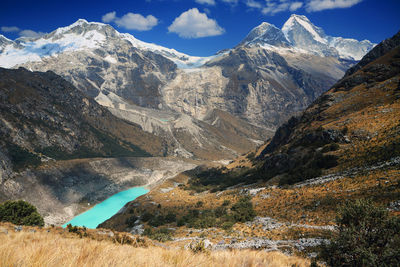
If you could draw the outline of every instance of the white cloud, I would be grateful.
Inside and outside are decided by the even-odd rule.
[[[274,15],[278,13],[288,11],[293,12],[299,9],[305,7],[306,12],[313,12],[320,11],[328,9],[347,8],[351,7],[363,1],[364,0],[307,0],[301,1],[297,0],[265,0],[261,1],[255,0],[243,0],[248,7],[253,8],[259,9],[263,14],[268,15]],[[221,0],[224,1],[232,1],[230,0]]]
[[[223,0],[221,1],[229,4],[236,5],[237,4],[239,0]]]
[[[120,18],[115,19],[115,23],[120,27],[122,27],[131,30],[147,31],[152,29],[152,28],[158,24],[158,19],[152,15],[149,15],[145,17],[140,14],[128,13],[126,14]]]
[[[102,21],[106,23],[109,23],[115,20],[116,18],[116,12],[114,11],[112,12],[110,12],[102,16]]]
[[[14,26],[9,26],[11,27],[6,26],[2,26],[1,29],[2,32],[19,32],[20,30],[18,27]]]
[[[321,11],[323,10],[341,8],[348,8],[353,6],[363,1],[361,0],[310,0],[307,4],[305,9],[309,12]]]
[[[185,38],[198,38],[212,36],[222,35],[225,31],[222,27],[219,26],[215,20],[207,17],[207,14],[199,12],[198,8],[192,8],[183,13],[173,21],[173,22],[168,28],[169,32],[177,33],[180,37]]]
[[[19,32],[19,36],[24,37],[26,37],[37,38],[42,36],[47,33],[41,32],[37,32],[32,30],[26,29],[28,30],[23,30]]]
[[[290,4],[289,9],[291,12],[295,11],[303,6],[303,3],[301,2],[294,2]]]
[[[201,4],[214,5],[216,4],[215,1],[216,0],[195,0],[195,2]]]
[[[262,8],[262,13],[266,15],[274,15],[277,13],[281,12],[286,11],[290,8],[290,4],[288,2],[282,1],[276,2],[265,0],[267,1],[265,7]]]
[[[115,11],[106,14],[102,16],[102,21],[106,23],[110,23],[113,22],[119,26],[120,27],[130,30],[148,31],[158,24],[158,19],[152,15],[149,15],[145,17],[142,15],[129,12],[121,17],[117,17]]]
[[[256,8],[260,9],[262,8],[262,4],[253,0],[247,0],[246,3],[247,6],[251,8]]]

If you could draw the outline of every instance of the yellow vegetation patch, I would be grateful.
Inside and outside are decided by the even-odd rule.
[[[123,266],[198,266],[269,266],[273,267],[290,266],[309,266],[309,260],[294,256],[287,256],[278,252],[269,252],[245,250],[241,251],[218,251],[206,253],[194,253],[188,250],[176,249],[168,249],[157,247],[137,248],[127,245],[120,245],[107,241],[99,241],[87,239],[71,238],[67,238],[57,234],[42,232],[23,232],[15,233],[10,231],[8,234],[0,233],[0,266],[39,266],[43,267],[50,266]]]

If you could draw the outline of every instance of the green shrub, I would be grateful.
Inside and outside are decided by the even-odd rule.
[[[253,220],[256,215],[255,211],[254,211],[250,196],[247,196],[242,198],[236,203],[231,207],[232,215],[236,222],[244,222]]]
[[[169,212],[165,217],[165,222],[167,223],[171,223],[176,221],[176,214],[171,212]]]
[[[236,222],[231,221],[228,221],[224,222],[221,226],[224,230],[228,230],[232,228],[235,223]]]
[[[154,227],[157,227],[162,225],[166,223],[165,217],[161,215],[157,215],[159,216],[154,216],[150,221],[149,219],[148,224]]]
[[[150,228],[145,228],[143,235],[147,236],[152,239],[155,240],[162,242],[164,242],[172,240],[172,236],[171,231],[165,228],[154,229],[154,230]]]
[[[154,215],[148,212],[146,212],[142,215],[141,219],[143,222],[147,222],[151,220],[153,217],[154,219]]]
[[[339,215],[336,220],[338,227],[338,234],[331,239],[330,243],[322,247],[321,258],[326,261],[329,266],[400,266],[400,218],[394,216],[390,216],[387,210],[383,208],[374,206],[370,200],[358,200],[354,202],[348,201],[340,210]]]
[[[44,226],[44,221],[41,215],[37,211],[36,207],[27,202],[21,200],[16,201],[7,201],[1,204],[0,205],[0,221],[4,221],[19,225],[38,226]]]
[[[312,166],[314,166],[314,168],[324,169],[328,169],[334,167],[338,165],[338,157],[335,155],[327,155],[317,154],[313,162],[312,161]]]
[[[125,222],[128,226],[128,227],[132,227],[135,226],[135,222],[137,221],[138,217],[134,216],[130,216],[132,217],[127,218]]]
[[[223,204],[221,205],[224,206],[229,206],[231,202],[229,201],[231,200],[224,200]]]

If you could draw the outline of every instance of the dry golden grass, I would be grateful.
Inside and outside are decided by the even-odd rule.
[[[190,251],[181,249],[168,249],[157,247],[137,248],[127,245],[121,245],[106,241],[98,241],[89,239],[69,238],[64,237],[58,234],[43,232],[21,232],[15,233],[11,231],[7,234],[0,233],[0,266],[38,266],[42,267],[51,266],[167,266],[262,266],[309,266],[310,262],[306,259],[294,256],[287,256],[278,252],[270,252],[243,250],[241,251],[220,251],[205,253],[194,253]]]

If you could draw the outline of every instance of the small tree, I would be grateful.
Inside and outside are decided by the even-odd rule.
[[[40,226],[44,226],[44,221],[41,215],[37,211],[36,207],[27,202],[21,200],[16,201],[7,201],[1,204],[0,205],[0,221],[4,221],[13,223],[19,225]]]
[[[329,266],[400,266],[400,218],[394,216],[390,216],[387,210],[373,205],[372,201],[368,200],[358,200],[354,202],[349,201],[339,210],[339,216],[336,218],[338,231],[337,235],[331,239],[330,243],[322,247],[321,258],[326,261]]]

